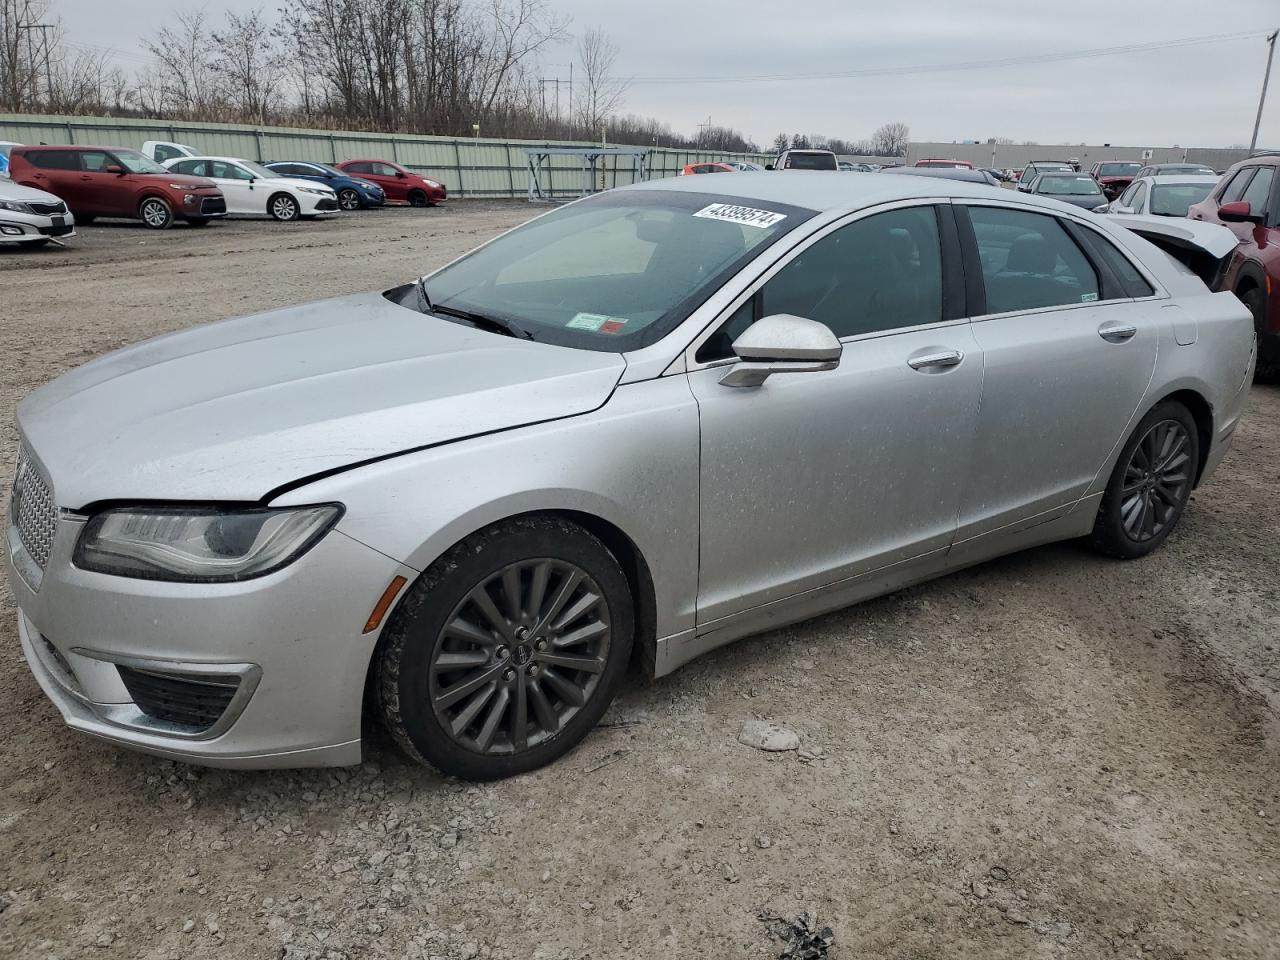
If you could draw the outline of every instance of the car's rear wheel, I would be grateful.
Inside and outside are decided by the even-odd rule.
[[[1173,531],[1183,513],[1192,491],[1199,462],[1199,435],[1194,419],[1185,406],[1175,401],[1165,401],[1149,412],[1137,426],[1122,449],[1103,497],[1092,534],[1092,545],[1106,554],[1126,559],[1144,556],[1159,547]]]
[[[617,559],[597,538],[579,526],[560,519],[532,517],[502,522],[464,540],[429,568],[410,589],[387,626],[376,660],[375,690],[383,722],[408,752],[448,774],[474,780],[489,780],[526,772],[555,760],[576,745],[596,723],[612,699],[627,667],[635,625],[630,588]]]
[[[300,209],[296,200],[290,195],[282,193],[271,197],[268,203],[268,211],[273,218],[279,221],[288,221],[297,220],[300,216]]]
[[[173,210],[167,201],[159,197],[146,197],[140,203],[138,209],[138,217],[148,228],[160,230],[169,228],[172,224],[174,219]]]
[[[345,211],[354,211],[359,209],[361,205],[359,193],[355,189],[349,188],[344,188],[338,192],[337,198],[340,208]]]
[[[409,193],[408,198],[410,205],[414,207],[427,207],[429,204],[429,200],[425,192],[421,190],[414,190]]]

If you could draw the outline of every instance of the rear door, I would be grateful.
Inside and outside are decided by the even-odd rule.
[[[85,197],[80,180],[80,169],[79,158],[74,150],[50,150],[28,149],[24,155],[31,169],[22,175],[21,182],[25,185],[50,192],[64,201],[75,214],[88,213],[84,206]]]
[[[1151,381],[1162,322],[1158,304],[1141,298],[1154,292],[1139,270],[1102,235],[1069,219],[1030,209],[957,201],[955,205],[974,273],[982,276],[982,298],[971,326],[985,363],[980,415],[977,421],[972,469],[961,507],[958,542],[1012,525],[1016,530],[1064,512],[1082,497],[1127,432]]]

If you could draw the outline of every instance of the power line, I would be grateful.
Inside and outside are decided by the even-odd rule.
[[[784,82],[844,79],[885,76],[899,76],[992,69],[1096,58],[1188,46],[1255,39],[1267,35],[1261,31],[1173,39],[1100,48],[945,64],[874,68],[856,70],[803,74],[783,74],[725,77],[639,77],[631,79],[632,84],[656,85],[675,84]]]

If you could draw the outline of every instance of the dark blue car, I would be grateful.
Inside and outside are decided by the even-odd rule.
[[[339,205],[342,210],[348,211],[383,205],[386,199],[383,189],[377,185],[350,175],[328,165],[309,161],[279,161],[266,164],[268,168],[286,177],[317,181],[325,184],[336,192]]]

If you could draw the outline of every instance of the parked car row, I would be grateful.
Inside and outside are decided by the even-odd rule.
[[[75,227],[102,218],[136,219],[152,229],[165,229],[180,221],[197,228],[226,215],[268,216],[281,222],[396,203],[425,207],[447,200],[446,186],[391,162],[373,159],[350,159],[333,166],[309,161],[276,161],[266,164],[238,157],[200,155],[187,145],[149,140],[141,151],[118,147],[0,144],[0,243],[37,247],[75,235]]]

